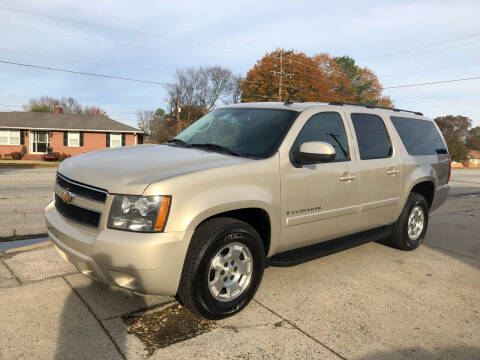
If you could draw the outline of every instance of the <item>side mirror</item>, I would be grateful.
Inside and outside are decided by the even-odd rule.
[[[315,142],[306,142],[301,145],[299,149],[294,150],[292,154],[293,160],[298,164],[302,165],[315,164],[319,163],[332,161],[335,157],[336,152],[334,148],[331,144],[324,142],[317,141]]]

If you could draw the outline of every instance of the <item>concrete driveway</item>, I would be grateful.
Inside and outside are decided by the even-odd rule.
[[[177,308],[173,299],[168,297],[142,296],[98,284],[76,273],[75,269],[59,257],[51,246],[25,251],[0,255],[0,359],[37,358],[73,359],[84,358],[141,359],[149,357],[153,359],[279,359],[480,359],[480,197],[475,189],[467,195],[452,182],[454,196],[431,217],[428,235],[424,245],[414,252],[403,252],[378,243],[371,243],[294,267],[266,269],[264,279],[254,300],[243,312],[229,319],[206,324]],[[181,332],[190,325],[198,328],[188,335]],[[172,339],[169,346],[161,347],[165,339]]]

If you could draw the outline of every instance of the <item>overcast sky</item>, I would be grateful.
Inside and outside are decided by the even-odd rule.
[[[0,60],[162,82],[170,82],[176,68],[181,67],[216,64],[228,67],[242,75],[264,54],[278,47],[293,48],[309,55],[326,52],[334,56],[350,55],[362,66],[367,66],[377,74],[383,87],[480,76],[480,1],[298,1],[159,1],[97,0],[93,1],[27,0],[0,0]],[[111,117],[131,125],[136,125],[136,111],[165,107],[166,92],[162,86],[41,70],[0,63],[0,111],[17,110],[30,99],[46,95],[54,97],[71,96],[83,104],[94,105],[106,109]],[[384,90],[393,100],[396,107],[421,111],[431,117],[450,114],[467,116],[480,126],[480,79],[453,83]]]

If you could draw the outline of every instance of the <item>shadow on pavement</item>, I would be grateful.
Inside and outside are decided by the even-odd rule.
[[[105,322],[116,318],[121,319],[122,316],[131,312],[139,312],[148,308],[148,305],[143,297],[128,290],[112,287],[86,277],[88,286],[76,286],[66,279],[72,290],[63,307],[59,329],[55,359],[87,359],[91,358],[106,359],[118,359],[125,358],[126,338],[127,332],[123,327],[114,331],[106,328]],[[89,327],[83,326],[78,326],[78,307],[86,307],[95,320],[95,324],[91,323]],[[99,255],[95,260],[102,264],[111,264],[111,257],[107,255]],[[134,270],[130,267],[125,270],[134,275]],[[92,336],[88,331],[95,331],[98,336]]]

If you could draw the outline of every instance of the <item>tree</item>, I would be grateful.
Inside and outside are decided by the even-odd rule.
[[[393,106],[390,99],[381,95],[381,85],[373,72],[365,68],[359,68],[350,57],[333,58],[327,54],[320,54],[310,57],[301,52],[286,51],[279,49],[265,55],[248,71],[242,87],[242,101],[246,102],[257,101],[282,101],[288,99],[301,102],[310,101],[330,102],[334,101],[357,102],[363,102],[385,106]],[[282,89],[279,95],[280,75],[282,78]],[[280,74],[280,55],[282,55],[282,73]]]
[[[353,58],[346,56],[336,57],[334,59],[339,66],[340,70],[348,81],[346,83],[342,83],[336,91],[343,95],[346,101],[349,101],[357,103],[377,105],[388,107],[392,107],[393,105],[390,98],[381,96],[381,86],[377,77],[369,68],[361,68],[355,64],[355,60]]]
[[[471,129],[468,134],[467,141],[466,146],[467,144],[468,149],[480,151],[480,125],[476,127]]]
[[[64,113],[86,114],[97,115],[106,115],[106,111],[98,107],[94,106],[83,106],[76,100],[72,97],[63,97],[59,99],[47,96],[43,96],[38,99],[30,99],[28,104],[23,106],[26,111],[35,112],[53,112],[56,106],[60,106]]]
[[[206,67],[178,69],[176,70],[174,82],[168,86],[168,101],[170,112],[176,119],[179,131],[210,111],[220,103],[228,104],[234,100],[235,82],[237,78],[233,75],[232,71],[226,68],[217,65]]]
[[[434,119],[442,132],[447,144],[452,160],[459,162],[464,161],[468,153],[467,147],[465,143],[467,139],[472,122],[468,117],[448,115],[446,116],[438,117]]]
[[[171,116],[167,116],[164,110],[159,107],[156,111],[142,110],[137,111],[137,116],[138,126],[141,130],[145,132],[152,142],[157,143],[162,143],[172,138],[176,135],[176,123]]]

